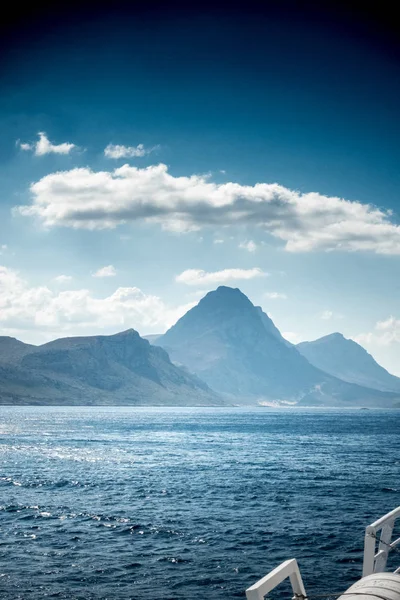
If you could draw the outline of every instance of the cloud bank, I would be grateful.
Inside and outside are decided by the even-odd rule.
[[[400,226],[394,222],[391,213],[370,205],[314,193],[301,193],[276,184],[258,183],[253,186],[246,186],[231,182],[222,184],[213,183],[205,176],[176,177],[170,174],[166,166],[159,165],[142,168],[125,165],[112,171],[94,171],[88,168],[79,168],[47,175],[31,185],[32,204],[15,209],[22,215],[38,217],[46,227],[62,226],[75,228],[94,229],[114,228],[124,223],[142,220],[160,223],[162,227],[177,231],[197,230],[207,226],[252,226],[263,230],[283,242],[288,252],[308,252],[314,250],[369,251],[381,254],[400,254]]]
[[[181,306],[173,307],[167,306],[158,296],[148,295],[136,287],[119,287],[111,295],[104,297],[96,297],[87,289],[56,291],[46,286],[33,287],[14,270],[0,265],[0,330],[2,334],[21,336],[26,340],[37,342],[63,335],[79,335],[105,333],[110,333],[133,327],[143,333],[150,331],[161,332],[173,324],[188,310],[194,306],[193,302]]]
[[[389,346],[393,344],[400,343],[400,319],[390,316],[385,320],[376,322],[375,331],[359,335],[354,338],[360,344],[385,346]]]

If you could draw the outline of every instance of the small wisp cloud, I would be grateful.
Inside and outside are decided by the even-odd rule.
[[[93,272],[92,277],[99,278],[103,278],[112,277],[116,276],[116,270],[114,266],[113,265],[109,265],[103,267],[99,269],[94,273]]]
[[[251,240],[245,242],[241,242],[239,245],[239,248],[242,249],[246,250],[251,253],[255,252],[257,248],[257,246],[255,242]]]
[[[268,299],[275,300],[285,300],[287,299],[287,295],[285,293],[275,292],[267,292],[263,295]]]
[[[70,153],[76,146],[75,144],[66,142],[59,144],[53,144],[48,138],[46,132],[39,132],[38,135],[39,138],[37,142],[33,143],[25,143],[17,142],[21,150],[26,151],[31,151],[37,156],[43,156],[47,154],[57,154],[66,155]]]
[[[139,144],[136,146],[132,146],[116,145],[110,143],[104,150],[105,157],[113,159],[128,158],[134,158],[143,157],[149,154],[158,149],[158,145],[147,149],[143,144]]]
[[[261,277],[266,277],[268,274],[257,267],[258,268],[244,269],[235,268],[212,272],[208,272],[198,269],[189,269],[176,276],[176,282],[192,286],[203,285],[211,285],[227,283],[229,282],[243,280],[248,280]]]

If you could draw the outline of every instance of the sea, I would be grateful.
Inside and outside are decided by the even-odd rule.
[[[224,600],[245,597],[245,589],[284,560],[295,557],[299,563],[307,594],[337,594],[361,577],[364,527],[400,504],[400,411],[273,408],[264,407],[194,408],[94,407],[4,407],[0,407],[0,597],[4,600],[42,600],[46,598],[94,600]],[[287,586],[275,592],[275,598],[291,598]],[[400,563],[400,554],[392,555],[393,569]]]

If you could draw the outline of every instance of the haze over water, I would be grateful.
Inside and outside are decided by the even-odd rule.
[[[244,598],[244,590],[281,561],[294,556],[298,559],[308,593],[343,590],[361,575],[364,526],[399,504],[398,477],[400,450],[400,423],[397,412],[346,410],[276,410],[264,408],[109,408],[1,407],[0,430],[0,594],[5,600],[54,598],[107,599],[207,599]]]

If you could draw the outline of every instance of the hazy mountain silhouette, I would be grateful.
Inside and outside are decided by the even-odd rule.
[[[155,343],[165,348],[175,362],[186,366],[216,390],[234,397],[241,401],[285,401],[313,404],[340,405],[344,403],[350,404],[391,405],[398,396],[385,394],[341,381],[312,365],[297,349],[284,339],[270,318],[257,307],[238,289],[223,286],[209,293],[162,336],[157,339]]]
[[[400,392],[400,378],[393,375],[377,363],[373,357],[361,346],[352,340],[346,338],[340,333],[334,333],[310,342],[304,342],[297,345],[298,350],[314,366],[342,380],[382,391]]]

